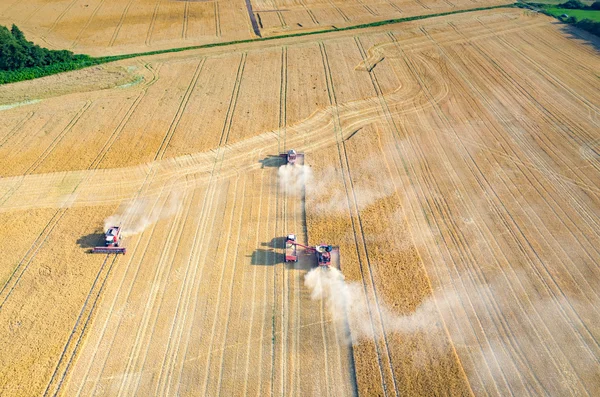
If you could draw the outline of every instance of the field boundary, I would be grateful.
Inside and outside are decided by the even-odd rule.
[[[342,27],[333,27],[316,31],[302,32],[273,36],[213,43],[194,46],[180,47],[153,51],[110,56],[91,58],[84,61],[67,64],[62,64],[50,65],[46,67],[28,68],[17,71],[0,71],[0,85],[38,78],[60,73],[81,69],[92,66],[127,59],[139,57],[218,47],[225,47],[234,45],[306,36],[362,29],[388,25],[456,14],[504,8],[512,8],[519,7],[519,3],[510,3],[508,4],[457,10],[447,12],[384,20],[361,24]]]

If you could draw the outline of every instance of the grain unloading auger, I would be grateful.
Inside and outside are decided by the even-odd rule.
[[[304,164],[304,153],[297,153],[294,149],[290,149],[288,152],[279,154],[280,157],[284,157],[286,160],[287,164],[294,165],[297,163],[302,164]]]
[[[122,240],[121,227],[117,226],[112,226],[106,231],[105,236],[105,246],[97,246],[92,249],[92,253],[100,253],[113,254],[111,253],[120,254],[126,254],[126,248],[119,246]]]
[[[311,252],[315,253],[319,267],[329,269],[332,263],[332,258],[335,254],[339,260],[339,247],[322,244],[315,246],[308,246],[298,243],[294,234],[289,234],[286,239],[286,243],[285,262],[297,262],[298,258],[297,247],[299,246],[305,248],[307,252]]]

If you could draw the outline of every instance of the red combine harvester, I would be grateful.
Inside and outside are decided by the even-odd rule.
[[[280,153],[279,156],[282,157],[286,158],[287,163],[293,165],[295,165],[298,161],[300,164],[304,164],[304,153],[297,153],[294,149],[290,149],[288,152],[284,153]]]
[[[126,254],[126,247],[119,247],[122,239],[121,231],[121,227],[117,226],[112,226],[106,231],[105,236],[105,246],[94,247],[92,251],[94,253],[104,253],[109,254],[113,253],[118,254]]]
[[[297,242],[295,234],[289,234],[286,239],[286,243],[285,262],[297,262],[298,258],[297,247],[299,246],[305,248],[307,252],[313,252],[316,254],[318,265],[319,267],[329,269],[332,263],[332,257],[335,256],[339,257],[339,247],[333,247],[335,246],[321,244],[313,247],[304,245]]]

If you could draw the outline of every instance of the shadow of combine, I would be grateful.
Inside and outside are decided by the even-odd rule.
[[[284,263],[285,259],[284,254],[275,251],[271,249],[256,249],[253,253],[251,257],[251,265],[262,266],[272,266],[276,265],[280,263]],[[266,242],[262,244],[267,244]]]
[[[286,163],[286,162],[285,158],[278,155],[270,155],[265,158],[258,161],[261,163],[261,168],[270,167],[277,168]]]
[[[95,232],[81,237],[77,240],[77,244],[82,248],[93,248],[99,246],[104,246],[104,236],[105,236],[103,231],[97,231]]]

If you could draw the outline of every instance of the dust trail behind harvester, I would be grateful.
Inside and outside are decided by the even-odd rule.
[[[171,193],[163,206],[156,205],[157,198],[153,197],[143,197],[127,203],[121,206],[116,214],[112,215],[105,219],[104,224],[104,231],[113,226],[121,226],[123,236],[127,237],[141,233],[148,227],[159,220],[167,218],[175,215],[181,202],[180,194],[176,193]]]
[[[296,196],[301,194],[306,185],[310,183],[312,179],[312,171],[309,166],[296,164],[294,165],[290,164],[286,164],[279,167],[278,172],[280,188],[290,195]]]
[[[324,300],[328,310],[334,322],[342,335],[346,335],[346,343],[356,342],[363,338],[375,338],[372,326],[371,315],[370,311],[377,310],[380,314],[387,332],[398,332],[411,333],[429,329],[435,324],[438,314],[433,298],[425,300],[413,313],[405,315],[399,315],[392,312],[392,310],[380,304],[379,307],[368,306],[363,285],[357,282],[346,282],[342,272],[334,268],[324,269],[316,268],[309,271],[305,276],[305,285],[311,290],[311,300]],[[350,334],[348,328],[348,323],[352,326]]]

